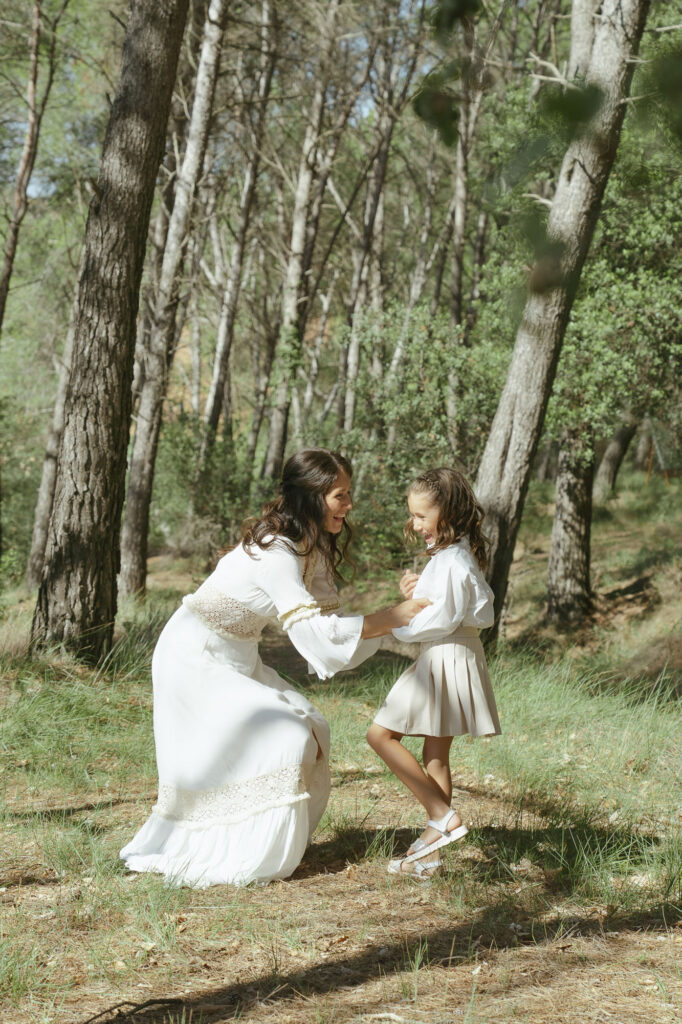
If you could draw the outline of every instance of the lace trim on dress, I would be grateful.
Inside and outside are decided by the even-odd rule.
[[[185,828],[194,829],[206,828],[218,824],[234,824],[266,810],[308,799],[304,765],[298,764],[283,767],[273,772],[212,790],[198,791],[188,790],[165,784],[159,786],[158,800],[153,809],[154,813]]]
[[[314,599],[313,601],[302,603],[287,611],[278,615],[278,619],[283,629],[288,630],[294,623],[317,616],[321,614],[321,607]]]
[[[209,582],[204,582],[196,592],[183,598],[183,604],[212,630],[227,639],[237,638],[258,641],[268,619],[254,612],[240,601],[225,594]]]
[[[323,602],[319,602],[319,607],[323,615],[330,612],[334,611],[340,608],[340,602],[336,599],[332,599]]]

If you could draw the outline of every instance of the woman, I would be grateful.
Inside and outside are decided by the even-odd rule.
[[[378,637],[408,623],[427,602],[413,599],[372,615],[340,617],[329,613],[338,608],[335,579],[351,536],[345,517],[351,509],[351,466],[342,455],[322,449],[305,449],[290,458],[284,468],[280,496],[264,507],[261,518],[245,529],[242,542],[220,560],[214,572],[178,609],[163,630],[153,655],[154,725],[160,794],[150,817],[121,854],[130,870],[159,872],[175,882],[202,887],[219,883],[243,884],[287,877],[294,871],[325,808],[329,793],[329,727],[312,704],[259,658],[258,643],[264,625],[278,620],[294,645],[321,679],[359,663],[376,650]],[[346,539],[341,549],[336,542],[343,533]]]

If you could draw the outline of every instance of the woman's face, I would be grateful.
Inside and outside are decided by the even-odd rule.
[[[438,534],[439,509],[432,501],[429,493],[409,493],[407,500],[412,522],[412,528],[414,532],[422,537],[427,548],[432,546],[436,543]]]
[[[340,533],[343,528],[345,515],[352,510],[351,487],[351,479],[342,469],[337,476],[331,489],[324,497],[325,511],[323,526],[326,531],[335,534]]]

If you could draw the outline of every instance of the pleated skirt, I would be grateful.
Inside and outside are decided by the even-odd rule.
[[[501,731],[497,709],[482,645],[477,630],[470,627],[462,627],[446,639],[422,644],[420,653],[416,660],[396,681],[374,719],[376,724],[403,735],[434,736],[454,736],[466,734],[476,737],[498,735]]]

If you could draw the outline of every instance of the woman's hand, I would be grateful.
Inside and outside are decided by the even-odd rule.
[[[361,636],[365,638],[375,638],[390,633],[393,629],[408,625],[417,613],[432,602],[425,598],[407,600],[391,608],[365,616]]]
[[[399,582],[400,592],[406,600],[411,598],[420,575],[409,570],[406,570],[401,578]]]
[[[396,625],[392,628],[397,628],[408,625],[415,616],[424,608],[430,605],[432,602],[425,598],[412,599],[414,598],[403,601],[392,609],[397,619]]]

